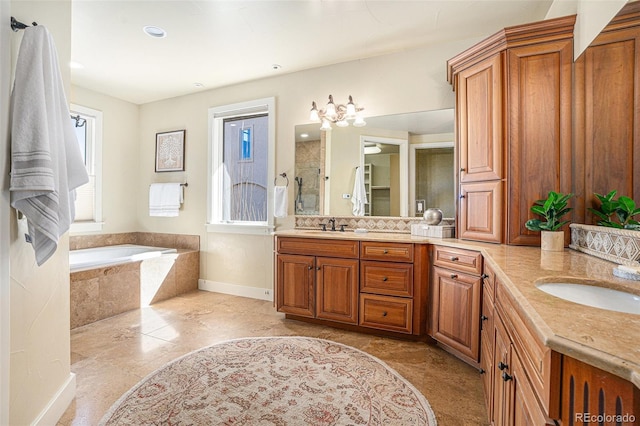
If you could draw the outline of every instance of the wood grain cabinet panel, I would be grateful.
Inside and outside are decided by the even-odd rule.
[[[414,249],[413,244],[400,243],[361,241],[361,259],[368,260],[374,260],[400,262],[413,262],[414,258]]]
[[[360,289],[362,292],[382,294],[383,295],[413,297],[413,265],[409,264],[382,262],[366,261],[361,261],[361,284]]]
[[[438,267],[433,267],[432,296],[432,334],[433,338],[458,352],[464,358],[477,366],[480,356],[480,307],[481,279],[477,276],[455,271],[448,270]]]
[[[404,333],[412,334],[412,327],[413,299],[393,297],[370,294],[361,294],[360,299],[360,325],[362,326]]]
[[[308,317],[315,317],[315,296],[314,292],[315,288],[314,284],[315,280],[315,258],[312,256],[294,255],[277,255],[277,277],[276,281],[277,289],[277,310],[281,312]]]
[[[502,91],[503,83],[502,56],[498,54],[460,72],[457,77],[456,97],[458,106],[457,111],[458,124],[460,180],[461,183],[503,179],[502,155],[502,122],[503,96]]]
[[[358,320],[358,261],[353,259],[347,259],[327,258],[320,257],[316,259],[317,280],[316,313],[317,318],[356,324]]]
[[[458,234],[461,239],[467,239],[486,242],[501,243],[503,236],[503,216],[502,212],[503,208],[503,183],[500,181],[488,181],[484,182],[470,183],[461,185],[458,220]]]
[[[480,274],[483,267],[483,260],[480,252],[457,248],[442,246],[433,246],[434,255],[433,260],[434,265],[459,271],[466,272],[473,274]]]

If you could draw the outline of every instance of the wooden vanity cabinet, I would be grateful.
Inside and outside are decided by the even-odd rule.
[[[489,418],[492,418],[493,400],[494,367],[495,339],[495,310],[494,303],[495,273],[492,267],[485,261],[483,266],[482,281],[482,297],[481,322],[481,334],[480,343],[481,347],[480,360],[480,370],[483,386],[485,398],[485,402]]]
[[[480,317],[482,282],[481,274],[482,268],[482,257],[479,252],[434,245],[433,250],[433,262],[431,292],[431,336],[469,364],[479,367],[480,355]]]
[[[277,238],[277,308],[279,312],[310,318],[315,318],[354,324],[358,323],[359,246],[357,241],[292,238]]]
[[[413,332],[413,301],[414,279],[413,275],[414,245],[407,243],[391,243],[362,241],[361,249],[360,315],[359,324],[362,326],[410,334]]]
[[[575,15],[507,28],[479,43],[448,61],[448,77],[456,92],[456,125],[459,196],[457,234],[460,238],[480,241],[524,245],[539,245],[539,233],[534,233],[523,227],[526,220],[532,217],[529,208],[537,200],[547,195],[545,191],[571,192],[571,163],[573,30]]]
[[[276,237],[276,306],[278,311],[299,319],[307,318],[351,325],[388,332],[421,336],[426,334],[428,281],[428,245],[408,243],[289,237]]]

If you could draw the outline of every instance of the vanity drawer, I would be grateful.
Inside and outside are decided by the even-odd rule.
[[[412,299],[395,297],[366,294],[360,294],[359,325],[367,327],[411,334],[412,332],[412,325],[413,303]]]
[[[398,263],[367,261],[361,261],[360,269],[361,283],[360,291],[364,292],[380,294],[392,296],[398,296],[413,297],[413,265],[409,263]]]
[[[413,244],[407,243],[395,243],[381,242],[361,241],[361,259],[368,260],[397,261],[395,262],[413,262]]]
[[[330,239],[314,238],[277,237],[277,251],[281,254],[295,254],[319,256],[329,257],[350,258],[359,258],[359,246],[358,241]]]
[[[467,272],[479,275],[482,270],[482,256],[480,252],[441,246],[434,246],[434,265],[456,270],[457,271]]]

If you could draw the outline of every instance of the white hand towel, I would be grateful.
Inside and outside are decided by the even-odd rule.
[[[274,217],[281,218],[287,217],[288,198],[287,187],[285,186],[274,186]]]
[[[149,196],[149,216],[168,217],[175,217],[179,215],[179,209],[182,202],[182,187],[180,183],[156,183],[150,185]]]
[[[11,205],[26,216],[28,225],[27,239],[33,246],[37,264],[42,265],[56,251],[59,238],[68,230],[75,217],[75,189],[89,181],[71,121],[59,67],[56,49],[52,37],[43,25],[25,28],[18,56],[11,105]]]
[[[364,181],[364,173],[362,167],[357,167],[355,173],[355,179],[352,197],[351,201],[353,205],[352,212],[354,216],[364,216],[365,212],[365,204],[368,203]]]

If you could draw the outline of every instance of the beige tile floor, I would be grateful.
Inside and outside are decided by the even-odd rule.
[[[201,291],[197,291],[75,329],[71,333],[71,370],[76,374],[77,384],[76,397],[57,425],[95,425],[112,404],[125,392],[145,376],[172,360],[196,349],[230,339],[255,336],[298,335],[327,339],[355,347],[381,359],[413,384],[429,401],[437,417],[438,423],[443,426],[487,425],[480,377],[478,372],[436,346],[420,342],[410,342],[351,332],[285,319],[283,314],[277,313],[270,302]]]

